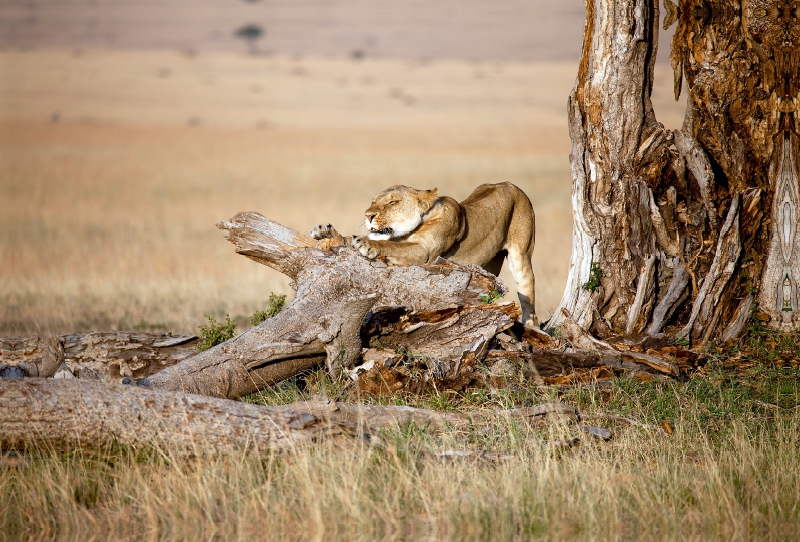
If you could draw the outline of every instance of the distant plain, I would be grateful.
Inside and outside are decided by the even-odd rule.
[[[537,215],[537,241],[534,255],[539,317],[546,320],[559,302],[567,272],[572,222],[566,104],[576,67],[566,62],[365,59],[214,53],[37,50],[0,52],[0,328],[0,335],[64,333],[93,328],[141,328],[194,333],[206,313],[221,317],[226,311],[244,323],[247,315],[262,307],[270,292],[291,293],[286,277],[236,255],[214,225],[239,211],[254,210],[304,233],[320,222],[331,222],[343,232],[355,233],[372,194],[395,183],[438,190],[461,200],[480,184],[511,180],[531,196]],[[670,75],[660,66],[654,100],[660,119],[672,128],[680,124],[681,107],[669,97]],[[512,277],[504,270],[503,276],[515,300]]]

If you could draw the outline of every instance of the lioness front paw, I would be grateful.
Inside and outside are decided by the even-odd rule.
[[[367,238],[358,236],[353,236],[350,243],[352,247],[356,249],[361,255],[369,259],[373,259],[377,258],[380,254],[378,250],[372,246]]]
[[[331,224],[319,224],[311,231],[310,236],[314,239],[318,240],[332,238],[335,231]]]

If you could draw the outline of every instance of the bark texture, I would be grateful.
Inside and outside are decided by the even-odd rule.
[[[677,5],[667,0],[665,27],[678,23],[670,52],[677,100],[684,80],[688,89],[686,118],[682,130],[668,131],[658,122],[650,98],[657,47],[659,12],[657,0],[587,0],[587,17],[578,76],[569,101],[574,222],[572,255],[568,283],[561,304],[548,326],[552,331],[571,319],[596,336],[655,334],[668,327],[670,332],[698,342],[739,337],[755,300],[770,318],[769,325],[786,330],[799,329],[798,290],[800,259],[798,172],[800,85],[800,9],[793,0],[681,0]]]
[[[231,340],[199,354],[141,381],[140,385],[228,398],[236,398],[305,370],[324,360],[331,374],[337,376],[361,360],[363,344],[376,340],[386,346],[458,366],[468,359],[482,359],[493,336],[512,325],[520,310],[515,303],[487,303],[493,290],[505,290],[497,278],[476,266],[459,265],[442,259],[429,266],[390,266],[380,261],[368,260],[349,247],[331,245],[331,240],[317,241],[275,223],[256,213],[239,213],[233,219],[219,224],[240,254],[280,271],[291,278],[297,293],[292,303],[278,315]]]
[[[21,338],[0,338],[0,376],[13,377],[50,377],[59,372],[61,377],[91,378],[112,381],[120,381],[126,377],[136,381],[158,372],[165,367],[179,362],[195,354],[196,337],[170,334],[127,331],[95,331],[61,336]]]

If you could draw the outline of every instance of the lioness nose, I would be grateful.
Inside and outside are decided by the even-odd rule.
[[[377,215],[376,214],[370,213],[365,213],[365,215],[367,219],[368,222],[372,222],[373,218]]]

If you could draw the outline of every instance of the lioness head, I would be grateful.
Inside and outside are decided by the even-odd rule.
[[[386,240],[405,236],[412,232],[423,222],[425,214],[433,207],[438,199],[437,189],[427,190],[417,190],[406,186],[398,185],[383,191],[375,196],[370,207],[365,211],[365,225],[371,240]]]

